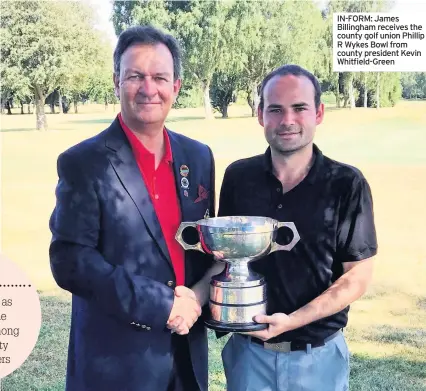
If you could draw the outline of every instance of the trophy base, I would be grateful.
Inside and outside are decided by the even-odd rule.
[[[212,319],[209,319],[204,321],[207,327],[216,331],[223,332],[246,332],[263,330],[267,328],[268,324],[252,322],[253,323],[225,323],[216,321]]]

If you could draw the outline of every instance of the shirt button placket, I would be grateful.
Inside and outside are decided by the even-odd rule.
[[[153,183],[153,187],[154,199],[157,200],[159,199],[159,196],[157,192],[156,180],[156,176],[154,174],[152,182]]]

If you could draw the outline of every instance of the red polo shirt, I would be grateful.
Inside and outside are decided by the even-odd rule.
[[[163,130],[165,146],[165,153],[157,169],[155,169],[155,156],[145,148],[141,141],[136,136],[126,125],[119,112],[118,117],[121,125],[131,145],[136,160],[149,193],[165,239],[176,276],[176,285],[184,285],[185,281],[185,260],[184,250],[175,239],[175,235],[181,222],[181,214],[179,200],[177,194],[174,174],[172,162],[173,162],[172,152],[169,138],[165,129]]]

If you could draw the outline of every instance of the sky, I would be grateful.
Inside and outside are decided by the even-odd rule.
[[[94,5],[95,9],[97,12],[99,21],[99,25],[94,26],[104,32],[110,41],[112,46],[115,47],[117,40],[117,38],[115,34],[113,25],[111,20],[112,8],[112,0],[89,0],[90,3]]]

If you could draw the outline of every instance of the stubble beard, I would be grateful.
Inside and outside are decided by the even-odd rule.
[[[302,150],[311,144],[313,140],[312,138],[307,140],[303,139],[303,129],[301,129],[299,134],[300,138],[297,142],[293,144],[289,143],[288,144],[283,140],[279,139],[278,131],[275,132],[275,137],[269,143],[271,148],[277,153],[284,156],[289,156],[298,152]]]

